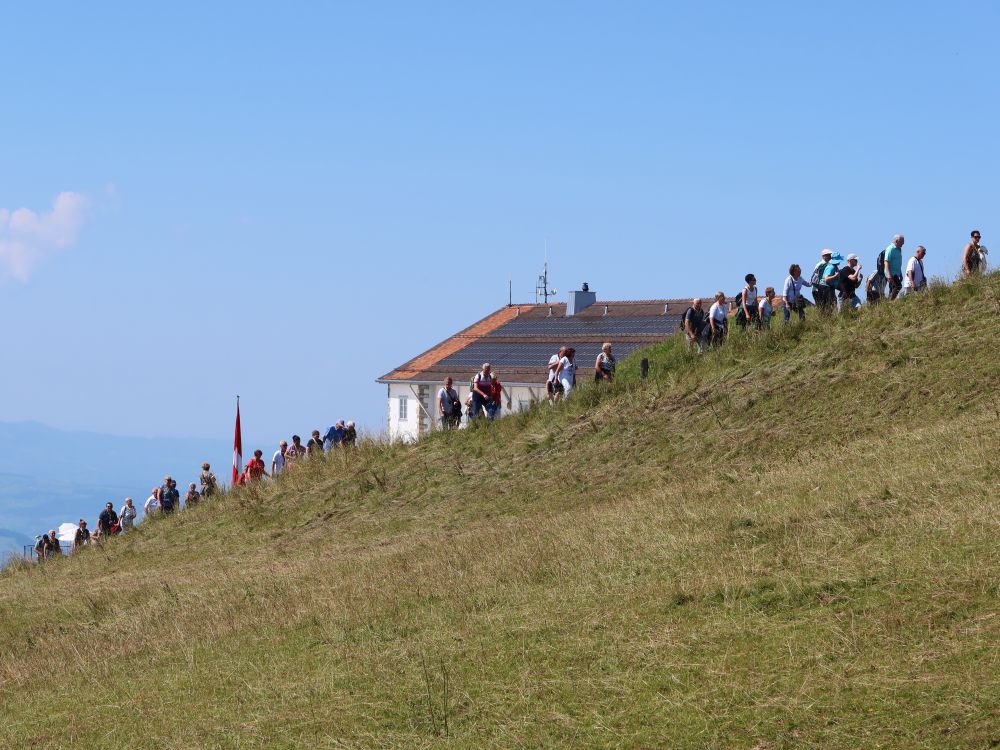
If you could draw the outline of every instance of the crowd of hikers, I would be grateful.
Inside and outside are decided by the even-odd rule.
[[[721,345],[727,336],[730,316],[741,329],[768,329],[777,305],[782,307],[784,325],[794,316],[804,321],[807,306],[815,306],[819,314],[828,315],[838,310],[855,309],[863,304],[857,291],[863,287],[868,305],[923,291],[929,283],[924,264],[927,249],[918,245],[904,267],[903,259],[904,235],[898,234],[875,258],[874,271],[865,283],[862,266],[856,253],[844,256],[830,249],[822,250],[808,280],[803,277],[800,265],[792,263],[782,287],[780,303],[774,287],[768,286],[760,296],[755,274],[746,274],[744,288],[728,302],[725,293],[717,292],[707,313],[700,298],[695,298],[683,314],[682,325],[689,349],[703,353],[707,347]],[[479,419],[494,420],[501,414],[503,386],[488,361],[470,380],[470,393],[462,404],[451,377],[446,378],[436,397],[440,427],[445,430],[458,428],[464,415],[470,424]],[[235,483],[242,485],[277,476],[297,462],[315,454],[353,447],[357,439],[354,422],[339,420],[323,435],[315,429],[305,446],[295,434],[290,445],[283,439],[271,459],[269,470],[258,448]],[[154,488],[142,508],[143,515],[169,515],[182,508],[191,508],[216,493],[217,479],[205,462],[200,478],[200,487],[190,482],[182,503],[176,481],[167,475],[162,486]],[[109,501],[100,513],[93,533],[81,518],[72,545],[74,549],[109,536],[129,532],[139,515],[130,497],[117,512]],[[569,396],[577,384],[576,350],[565,345],[550,357],[547,367],[546,395],[549,405]],[[981,232],[973,230],[961,256],[962,276],[978,275],[986,270],[988,251],[981,243]],[[612,382],[617,364],[610,342],[604,344],[593,365],[595,383]],[[62,552],[62,546],[54,529],[39,537],[34,550],[40,561]],[[803,296],[803,286],[812,288],[812,303]]]
[[[356,447],[358,437],[354,421],[338,420],[324,435],[315,429],[304,446],[299,435],[292,435],[291,444],[282,439],[271,458],[270,471],[264,461],[262,450],[256,449],[236,481],[237,486],[251,484],[266,478],[275,478],[298,462],[319,454]],[[131,497],[127,497],[121,507],[116,511],[113,503],[108,502],[101,511],[93,528],[88,527],[86,519],[80,519],[73,535],[73,540],[66,550],[54,528],[36,538],[34,556],[41,561],[96,543],[107,537],[125,534],[132,530],[139,519],[140,514]],[[168,516],[183,509],[193,508],[203,501],[209,501],[218,491],[219,483],[209,463],[204,462],[198,483],[190,482],[182,499],[176,481],[169,475],[164,477],[162,485],[153,488],[141,509],[142,517]]]

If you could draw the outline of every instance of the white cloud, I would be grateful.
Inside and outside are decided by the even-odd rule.
[[[0,208],[0,278],[10,276],[23,283],[27,281],[34,268],[43,258],[70,247],[75,243],[86,217],[88,200],[84,194],[73,192],[62,192],[54,199],[51,211],[38,213],[26,208],[8,209]]]

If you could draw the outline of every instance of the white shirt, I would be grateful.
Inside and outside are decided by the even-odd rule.
[[[773,308],[771,302],[765,297],[759,304],[759,311],[761,319],[766,321],[770,319],[773,313]]]
[[[555,370],[556,368],[552,365],[558,365],[560,359],[557,353],[550,357],[548,371],[547,382],[552,382],[555,378]]]
[[[563,356],[559,361],[562,366],[559,376],[561,380],[565,380],[572,384],[575,384],[575,375],[576,365],[565,356]]]
[[[915,286],[919,289],[925,284],[925,277],[920,264],[917,258],[914,256],[909,259],[907,264],[906,271],[903,282],[903,288],[911,288]],[[911,271],[913,274],[913,282],[911,282],[910,277]]]
[[[724,322],[726,320],[728,313],[728,304],[724,302],[714,302],[709,309],[709,314],[710,318],[714,319],[717,324]]]
[[[137,514],[137,509],[133,506],[123,505],[119,512],[119,516],[121,528],[125,529],[133,527],[133,522]]]
[[[144,505],[144,513],[150,513],[155,511],[160,508],[160,504],[156,497],[151,495],[147,500]]]
[[[280,473],[283,469],[285,461],[284,456],[279,448],[272,456],[273,474],[276,475]]]

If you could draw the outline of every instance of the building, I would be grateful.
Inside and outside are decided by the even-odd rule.
[[[583,290],[571,292],[567,303],[511,305],[500,309],[414,358],[378,379],[387,389],[387,421],[390,439],[411,441],[439,427],[436,397],[444,379],[451,375],[463,404],[470,391],[470,379],[489,361],[504,387],[502,414],[520,411],[545,398],[546,369],[549,358],[563,345],[576,348],[579,379],[591,377],[592,367],[603,342],[611,341],[615,356],[619,359],[639,349],[662,341],[679,330],[683,314],[691,300],[599,301],[584,283]],[[712,301],[705,299],[705,310]]]

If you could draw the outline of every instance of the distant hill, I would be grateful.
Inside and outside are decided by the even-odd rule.
[[[0,528],[0,565],[4,562],[10,554],[20,554],[23,550],[23,545],[34,544],[35,538],[10,529]]]
[[[583,381],[568,401],[404,445],[374,444],[302,462],[279,479],[244,488],[56,563],[0,572],[0,717],[0,748],[343,748],[988,748],[1000,745],[1000,538],[998,389],[1000,377],[1000,276],[992,274],[879,306],[760,333],[734,331],[728,344],[699,358],[677,336],[620,362],[613,386]],[[639,378],[640,357],[649,358],[649,378]]]
[[[0,522],[6,528],[32,538],[58,523],[86,518],[92,523],[104,502],[111,501],[118,507],[126,496],[131,495],[140,506],[153,486],[158,486],[167,473],[182,483],[196,480],[202,461],[208,460],[217,466],[221,460],[228,464],[232,448],[225,440],[127,437],[87,432],[63,431],[32,422],[0,423]]]

